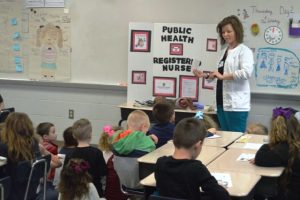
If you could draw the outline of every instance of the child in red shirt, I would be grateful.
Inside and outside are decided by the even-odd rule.
[[[43,122],[38,125],[36,129],[37,134],[41,136],[42,142],[43,147],[52,154],[55,155],[59,154],[58,153],[58,147],[54,142],[56,141],[57,135],[55,130],[55,126],[51,123],[47,122]],[[48,177],[49,182],[50,181],[53,181],[55,173],[55,170],[56,169],[52,168]]]

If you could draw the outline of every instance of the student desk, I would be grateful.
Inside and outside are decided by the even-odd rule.
[[[142,110],[149,116],[150,122],[155,122],[155,120],[152,114],[152,107],[146,106],[134,106],[133,103],[124,103],[118,106],[120,108],[121,112],[121,119],[118,124],[121,126],[121,123],[126,120],[127,120],[129,114],[134,110]],[[193,117],[195,115],[197,111],[202,111],[206,114],[211,116],[218,125],[217,115],[216,117],[216,112],[209,112],[202,110],[193,110],[175,109],[175,123],[179,122],[181,119],[189,117]]]
[[[259,180],[260,180],[261,176],[241,172],[225,171],[214,169],[210,169],[208,170],[212,173],[226,173],[230,175],[232,183],[232,187],[227,187],[226,189],[230,195],[230,196],[239,197],[244,197],[248,196]],[[141,185],[143,185],[144,186],[146,190],[150,190],[150,188],[155,188],[156,186],[156,181],[154,176],[154,172],[148,176],[140,181]]]
[[[268,136],[266,135],[247,134],[245,134],[228,147],[229,148],[247,149],[249,149],[258,150],[262,144],[264,144],[268,142]]]
[[[208,165],[208,169],[227,171],[241,172],[248,173],[251,175],[257,175],[269,177],[279,177],[283,171],[285,167],[262,167],[252,164],[248,161],[239,161],[237,160],[239,156],[243,153],[248,154],[255,154],[257,150],[241,149],[240,149],[233,148],[229,149],[224,153]]]
[[[240,132],[222,131],[217,131],[216,135],[218,135],[222,137],[210,138],[205,138],[203,146],[208,146],[217,147],[226,148],[235,141],[241,137],[244,134]],[[173,143],[171,139],[168,143]]]
[[[141,179],[147,176],[153,172],[154,172],[154,167],[156,162],[159,157],[172,155],[175,149],[173,143],[167,143],[159,148],[139,158],[138,157],[140,179]],[[208,146],[203,146],[200,154],[196,159],[201,161],[204,165],[207,165],[224,152],[226,152],[224,148]]]
[[[217,131],[217,133],[215,134],[222,136],[218,138],[205,138],[204,142],[204,146],[208,146],[221,147],[226,148],[228,146],[243,135],[243,133],[239,132],[221,131]]]

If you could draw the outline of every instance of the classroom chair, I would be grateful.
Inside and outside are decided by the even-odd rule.
[[[0,179],[0,186],[1,196],[1,200],[5,200],[8,199],[9,193],[10,195],[11,185],[11,177],[9,176],[5,177]]]
[[[23,199],[25,200],[30,199],[34,199],[37,195],[37,189],[40,183],[41,178],[43,178],[43,186],[44,190],[43,199],[45,200],[46,198],[46,189],[47,173],[50,168],[51,156],[52,155],[48,155],[38,159],[32,163],[29,161],[23,161],[18,164],[16,171],[16,179],[17,180],[13,181],[12,189],[19,192],[12,194],[12,199]]]
[[[114,164],[114,168],[119,178],[122,192],[127,195],[144,196],[144,192],[142,187],[139,183],[139,171],[137,158],[118,156],[119,155],[114,155],[114,161],[113,159]]]
[[[61,166],[55,169],[55,175],[53,180],[53,184],[55,187],[58,186],[58,185],[60,181],[60,177],[62,169],[63,169],[65,157],[67,155],[63,154],[59,154],[58,156],[60,157],[60,160],[62,164]]]
[[[6,122],[5,121],[9,114],[15,111],[15,109],[13,108],[6,108],[0,111],[0,123]]]

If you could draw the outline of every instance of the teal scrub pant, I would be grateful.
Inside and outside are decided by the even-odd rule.
[[[221,130],[226,131],[242,132],[243,134],[246,130],[246,129],[248,114],[250,112],[240,111],[224,111],[223,107],[221,106],[217,106],[217,115],[221,128]]]

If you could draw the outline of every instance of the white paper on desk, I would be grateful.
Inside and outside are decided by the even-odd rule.
[[[249,149],[258,150],[262,145],[263,144],[255,143],[246,143],[243,148],[245,149]]]
[[[211,173],[215,178],[218,182],[218,184],[223,186],[224,187],[232,187],[232,183],[230,174],[226,173],[218,173],[212,172],[214,173]]]
[[[7,161],[7,158],[2,156],[0,156],[0,161]]]
[[[245,135],[241,137],[235,142],[240,143],[247,143],[251,137],[250,135]]]
[[[255,158],[255,154],[250,154],[242,153],[237,159],[237,161],[248,161]]]
[[[222,136],[215,134],[209,137],[206,138],[210,139],[219,138]]]

